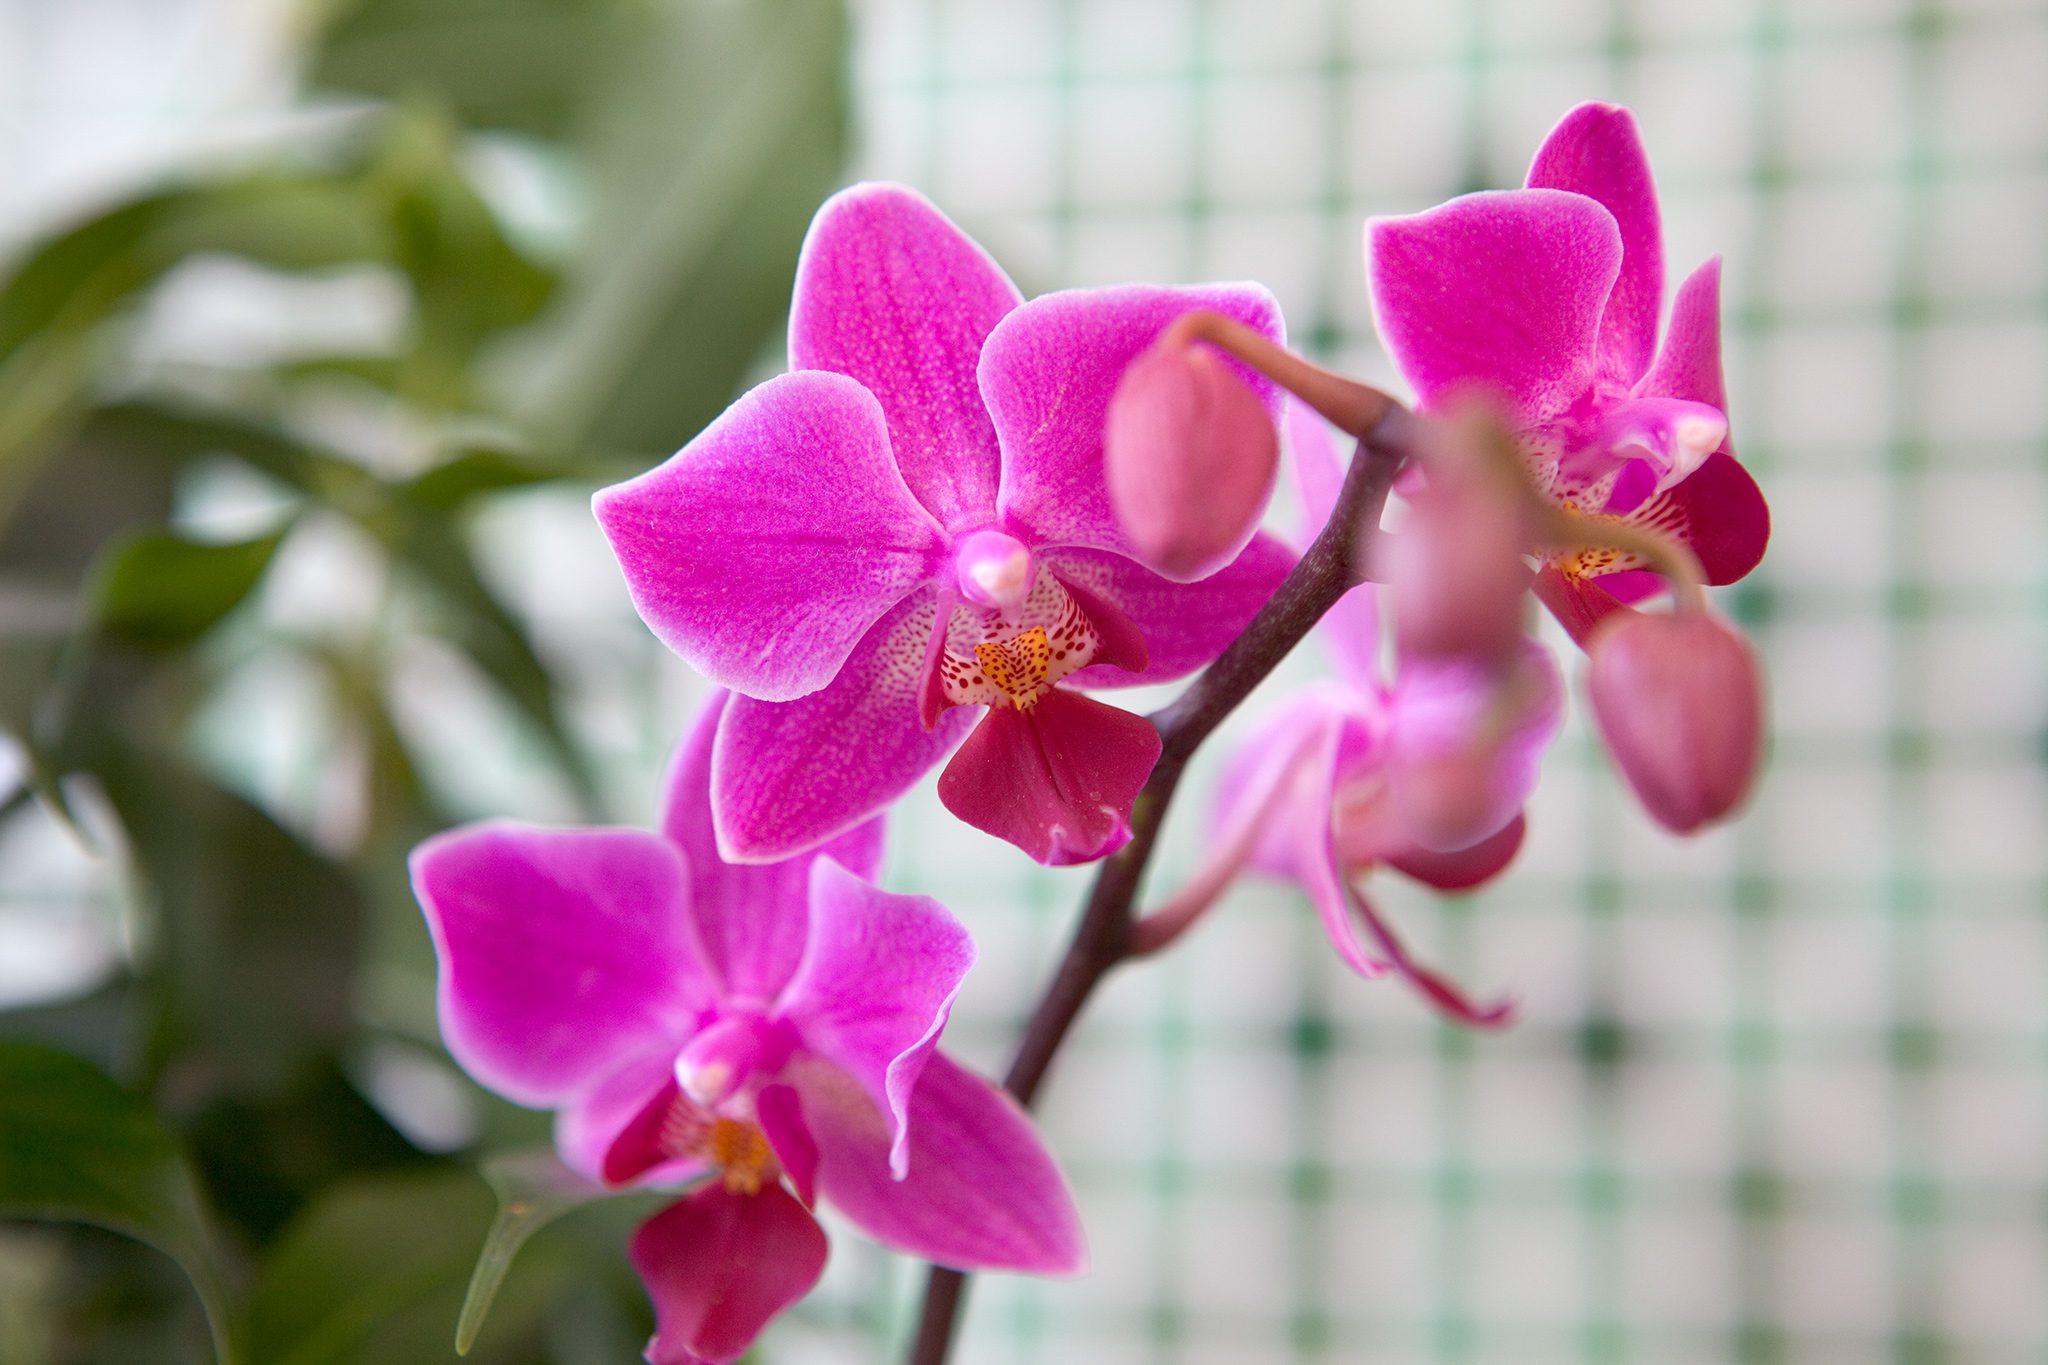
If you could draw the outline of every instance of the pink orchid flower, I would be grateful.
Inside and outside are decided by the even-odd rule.
[[[735,866],[718,859],[710,812],[714,736],[729,702],[721,696],[706,710],[672,765],[660,833],[624,828],[551,829],[493,821],[438,835],[414,851],[411,874],[439,955],[438,1017],[450,1054],[484,1086],[522,1105],[557,1110],[557,1147],[568,1165],[604,1183],[701,1181],[692,1192],[640,1228],[631,1251],[658,1310],[653,1362],[734,1361],[771,1317],[810,1290],[825,1262],[825,1237],[806,1208],[820,1194],[881,1243],[948,1266],[1075,1274],[1085,1259],[1077,1215],[1064,1181],[1022,1109],[996,1087],[947,1059],[935,1046],[974,952],[966,930],[936,901],[877,890],[881,822],[865,822],[814,854],[767,865]]]
[[[1216,816],[1218,868],[1226,874],[1240,864],[1300,882],[1343,962],[1366,977],[1401,974],[1448,1016],[1479,1026],[1503,1025],[1513,1013],[1509,1004],[1481,1006],[1411,956],[1360,887],[1364,876],[1382,863],[1441,890],[1473,889],[1503,870],[1521,844],[1525,828],[1521,808],[1536,784],[1542,753],[1559,729],[1563,691],[1555,661],[1539,644],[1525,638],[1504,679],[1499,669],[1457,660],[1405,660],[1391,681],[1380,666],[1379,585],[1366,583],[1348,592],[1315,628],[1333,661],[1337,678],[1298,692],[1242,745],[1225,769]],[[1342,477],[1337,455],[1319,421],[1295,409],[1287,427],[1310,526],[1327,521]],[[1454,843],[1416,837],[1413,788],[1446,781],[1446,766],[1460,793],[1462,830]],[[1221,890],[1219,877],[1197,877],[1194,895]]]
[[[1569,510],[1630,523],[1687,544],[1712,584],[1734,583],[1759,562],[1768,538],[1768,512],[1758,487],[1731,453],[1719,350],[1719,259],[1705,261],[1678,289],[1661,350],[1656,345],[1664,285],[1660,216],[1648,162],[1632,114],[1617,105],[1584,104],[1569,112],[1539,148],[1522,190],[1468,194],[1418,215],[1375,219],[1367,224],[1368,270],[1380,335],[1425,410],[1442,411],[1464,391],[1479,388],[1506,405],[1540,487]],[[1548,553],[1533,586],[1582,646],[1602,617],[1657,590],[1660,580],[1634,552],[1579,548]]]
[[[986,714],[944,774],[939,795],[956,814],[1048,863],[1090,861],[1127,840],[1130,805],[1158,758],[1159,740],[1147,721],[1069,690],[1168,681],[1208,662],[1246,624],[1292,565],[1290,553],[1261,534],[1223,569],[1197,583],[1174,583],[1142,567],[1108,500],[1102,448],[1105,412],[1121,372],[1179,314],[1206,307],[1279,338],[1278,306],[1258,286],[1127,287],[1048,294],[1027,303],[989,257],[924,199],[901,187],[869,183],[841,192],[818,211],[798,264],[790,328],[790,372],[756,387],[665,464],[599,494],[594,505],[642,618],[686,661],[734,693],[713,746],[713,810],[720,851],[737,862],[783,859],[850,829],[904,793]],[[1278,409],[1272,385],[1244,372],[1270,413]]]

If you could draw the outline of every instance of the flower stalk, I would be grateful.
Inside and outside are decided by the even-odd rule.
[[[1004,1087],[1028,1108],[1082,1008],[1110,971],[1145,948],[1133,940],[1133,912],[1168,808],[1192,754],[1360,578],[1365,542],[1376,529],[1393,479],[1416,445],[1418,419],[1385,394],[1330,374],[1214,314],[1191,314],[1176,325],[1242,359],[1300,396],[1360,441],[1333,513],[1300,561],[1238,638],[1172,703],[1149,718],[1160,734],[1162,755],[1133,807],[1130,842],[1101,866],[1062,960],[1040,998],[1004,1079]],[[930,1272],[908,1365],[945,1365],[968,1279],[961,1272],[935,1266]]]

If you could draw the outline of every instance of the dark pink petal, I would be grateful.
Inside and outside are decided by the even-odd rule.
[[[691,878],[691,899],[700,943],[726,994],[765,1003],[780,993],[802,954],[809,920],[810,855],[764,864],[732,864],[720,857],[711,812],[711,777],[716,736],[729,694],[714,694],[676,752],[666,780],[661,825],[664,833],[684,851]],[[828,842],[817,853],[834,857],[858,875],[871,878],[878,874],[883,850],[883,820],[877,816]]]
[[[1060,581],[1097,633],[1099,643],[1094,662],[1082,677],[1113,676],[1117,673],[1142,674],[1150,667],[1150,651],[1142,631],[1122,607],[1093,589],[1085,581],[1061,577]]]
[[[1632,612],[1609,621],[1594,636],[1589,650],[1588,689],[1598,727],[1613,758],[1653,817],[1677,833],[1689,833],[1727,816],[1741,804],[1755,778],[1762,754],[1765,703],[1759,667],[1748,643],[1733,628],[1705,613],[1649,614]]]
[[[604,1180],[606,1160],[627,1128],[648,1109],[658,1094],[674,1095],[676,1087],[673,1065],[678,1046],[671,1043],[628,1061],[592,1088],[562,1106],[555,1120],[555,1146],[568,1167],[594,1180]],[[663,1163],[645,1172],[656,1182],[674,1182],[703,1170],[701,1161]]]
[[[961,1270],[1010,1270],[1042,1275],[1077,1275],[1086,1265],[1081,1223],[1063,1177],[1021,1106],[994,1085],[935,1052],[910,1100],[908,1173],[899,1181],[891,1172],[889,1128],[864,1092],[836,1069],[815,1063],[795,1073],[805,1119],[819,1146],[818,1186],[822,1195],[877,1241],[912,1255]]]
[[[735,696],[726,706],[714,745],[712,764],[713,811],[719,847],[730,861],[762,862],[786,859],[847,833],[897,799],[952,748],[974,723],[975,709],[957,706],[938,718],[929,732],[919,722],[917,696],[934,619],[933,596],[923,592],[899,605],[869,632],[830,686],[796,701],[775,704]]]
[[[1131,554],[1132,546],[1109,501],[1104,464],[1104,436],[1108,404],[1126,368],[1173,319],[1198,308],[1220,312],[1277,341],[1283,338],[1277,303],[1257,285],[1214,285],[1182,288],[1139,286],[1067,291],[1040,296],[1017,309],[990,333],[978,373],[982,392],[1002,445],[1003,472],[999,506],[1005,528],[1031,545],[1077,545]],[[1279,409],[1273,383],[1232,361],[1225,367],[1248,385],[1276,421]]]
[[[1752,475],[1724,450],[1709,456],[1694,472],[1674,486],[1646,500],[1629,514],[1630,521],[1684,541],[1698,558],[1710,584],[1723,585],[1738,581],[1759,563],[1767,546],[1770,528],[1769,509]]]
[[[1433,1007],[1455,1022],[1477,1028],[1501,1028],[1513,1022],[1515,1008],[1512,1001],[1503,1001],[1488,1005],[1477,1004],[1459,987],[1412,957],[1390,926],[1364,896],[1353,891],[1353,899],[1359,915],[1375,944],[1392,969],[1413,985]]]
[[[631,1240],[631,1257],[655,1307],[657,1330],[645,1353],[649,1365],[726,1365],[740,1358],[771,1319],[809,1292],[821,1275],[829,1251],[825,1235],[802,1205],[778,1185],[767,1185],[754,1195],[736,1193],[713,1181],[643,1223]]]
[[[599,1176],[605,1184],[616,1186],[627,1184],[673,1159],[664,1140],[673,1113],[681,1100],[680,1089],[672,1072],[665,1083],[654,1090],[615,1134],[599,1165]]]
[[[1279,445],[1271,411],[1216,353],[1205,346],[1161,343],[1149,348],[1128,367],[1108,410],[1105,443],[1106,478],[1115,513],[1127,532],[1138,561],[1173,581],[1188,582],[1207,577],[1237,557],[1257,529],[1277,481]]]
[[[1547,565],[1536,574],[1531,584],[1532,590],[1581,648],[1585,647],[1594,628],[1609,614],[1625,609],[1624,604],[1605,590],[1597,579],[1583,579],[1567,576],[1554,566]]]
[[[1469,194],[1415,216],[1371,219],[1367,226],[1369,275],[1380,335],[1425,408],[1440,409],[1459,391],[1484,385],[1509,403],[1514,426],[1535,426],[1558,416],[1585,392],[1595,375],[1597,337],[1602,313],[1622,263],[1621,235],[1612,215],[1595,200],[1565,191],[1540,189]]]
[[[1563,685],[1556,661],[1543,646],[1527,638],[1506,668],[1455,660],[1403,660],[1391,697],[1388,730],[1390,795],[1410,841],[1440,851],[1456,853],[1488,838],[1515,820],[1537,784],[1542,755],[1559,730],[1563,712]]]
[[[1104,858],[1128,841],[1130,809],[1162,752],[1158,733],[1146,719],[1057,687],[1026,712],[1010,707],[991,708],[942,773],[937,790],[943,805],[962,821],[1013,844],[1044,865],[1066,865]]]
[[[1634,117],[1624,106],[1588,102],[1573,109],[1560,121],[1536,154],[1526,180],[1527,186],[1575,192],[1596,200],[1611,212],[1619,228],[1623,252],[1620,271],[1606,305],[1599,332],[1600,379],[1623,388],[1633,384],[1650,367],[1663,299],[1663,266],[1660,215],[1651,171]]]
[[[1081,588],[1119,609],[1138,630],[1147,651],[1147,665],[1139,673],[1095,663],[1072,676],[1072,685],[1091,688],[1154,684],[1174,680],[1212,661],[1243,629],[1294,567],[1296,554],[1270,535],[1260,533],[1229,566],[1199,583],[1174,584],[1123,556],[1094,550],[1066,548],[1045,552],[1041,562],[1069,586]]]
[[[1674,300],[1669,329],[1653,366],[1636,387],[1638,395],[1675,398],[1708,404],[1726,413],[1727,407],[1720,351],[1719,298],[1720,257],[1710,257],[1681,284]]]
[[[688,888],[681,855],[658,835],[630,829],[552,829],[492,821],[443,834],[420,844],[410,859],[413,889],[425,911],[439,960],[438,1005],[443,1040],[455,1059],[479,1082],[519,1104],[551,1108],[594,1085],[624,1062],[686,1032],[712,993],[689,933]]]
[[[830,683],[860,639],[889,609],[940,569],[947,546],[942,532],[897,474],[880,405],[859,384],[838,375],[807,371],[779,376],[748,392],[671,460],[633,479],[598,492],[593,508],[621,566],[637,610],[661,640],[716,683],[762,700],[789,700]]]
[[[1519,813],[1509,824],[1479,843],[1466,849],[1445,853],[1414,846],[1384,855],[1388,864],[1409,876],[1444,892],[1458,892],[1476,888],[1503,871],[1522,845],[1526,832],[1526,819]]]
[[[809,900],[812,920],[805,954],[779,1003],[780,1014],[796,1027],[802,1046],[853,1076],[887,1117],[892,1131],[891,1163],[899,1177],[908,1156],[905,1122],[910,1096],[935,1046],[975,953],[970,934],[947,909],[931,898],[887,893],[858,878],[827,858],[812,864]]]
[[[833,371],[857,379],[880,401],[896,462],[911,491],[950,532],[965,531],[993,520],[999,476],[998,443],[977,387],[976,367],[989,331],[1021,301],[1016,289],[985,252],[923,197],[899,185],[856,184],[825,202],[812,222],[799,260],[790,324],[790,367]]]
[[[808,1207],[815,1203],[815,1184],[819,1154],[816,1142],[803,1118],[798,1094],[790,1085],[778,1083],[763,1087],[756,1097],[756,1118],[777,1160],[790,1180],[800,1200]]]

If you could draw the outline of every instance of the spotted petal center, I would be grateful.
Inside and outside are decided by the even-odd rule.
[[[950,704],[1005,706],[1028,712],[1061,680],[1092,662],[1101,649],[1101,636],[1072,596],[1053,573],[1040,572],[1024,600],[1012,611],[959,603],[947,624],[944,643],[937,665],[945,697]]]

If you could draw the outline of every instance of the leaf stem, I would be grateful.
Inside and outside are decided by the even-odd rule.
[[[1162,738],[1162,756],[1133,808],[1131,840],[1100,867],[1066,953],[1037,1004],[1003,1084],[1023,1105],[1031,1105],[1058,1051],[1093,991],[1110,971],[1135,954],[1131,938],[1133,911],[1168,807],[1193,752],[1361,577],[1358,567],[1365,539],[1376,530],[1393,478],[1415,444],[1416,418],[1387,398],[1378,411],[1358,423],[1359,445],[1330,518],[1305,554],[1248,626],[1177,700],[1151,717]],[[909,1365],[945,1365],[968,1280],[962,1272],[934,1266],[928,1277],[918,1331],[908,1357]]]

